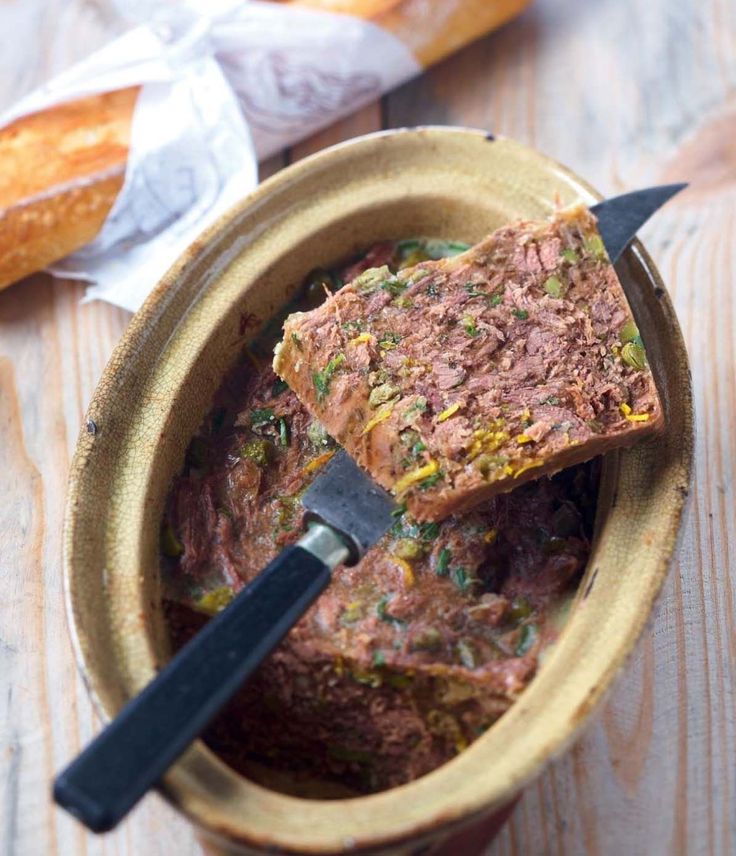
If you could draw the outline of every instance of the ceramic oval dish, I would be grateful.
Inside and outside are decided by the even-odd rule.
[[[256,330],[245,322],[255,316],[263,322],[292,297],[311,268],[328,265],[375,241],[425,235],[475,242],[506,221],[547,216],[556,197],[563,205],[580,199],[592,205],[599,197],[570,171],[518,143],[466,129],[423,128],[373,134],[326,150],[276,174],[199,238],[169,271],[132,322],[109,362],[90,406],[72,466],[65,526],[65,574],[70,621],[78,659],[103,717],[110,718],[151,679],[169,654],[160,606],[158,562],[159,523],[171,479],[181,468],[186,446],[208,410],[222,378]],[[667,571],[688,489],[692,452],[692,399],[686,352],[674,312],[658,273],[643,248],[636,242],[617,265],[663,396],[667,433],[657,441],[605,458],[595,544],[568,623],[535,679],[511,709],[466,751],[425,777],[391,791],[343,800],[302,799],[269,790],[236,774],[198,741],[164,778],[164,794],[208,835],[235,850],[329,854],[351,849],[406,853],[501,808],[573,739],[613,680],[644,627]]]

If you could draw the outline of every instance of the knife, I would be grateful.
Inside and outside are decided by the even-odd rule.
[[[112,829],[161,777],[223,707],[329,584],[332,570],[341,564],[354,565],[393,526],[396,503],[343,450],[336,454],[303,495],[307,532],[273,561],[191,640],[55,780],[53,792],[55,801],[96,833]],[[686,184],[674,184],[645,189],[606,200],[589,209],[598,217],[598,228],[611,261],[615,263],[643,223]]]

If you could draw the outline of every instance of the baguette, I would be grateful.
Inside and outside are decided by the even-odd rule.
[[[74,101],[18,120],[0,131],[0,290],[29,274],[43,268],[87,244],[97,236],[124,182],[133,113],[139,90],[138,86]],[[283,0],[283,2],[328,12],[350,14],[377,25],[401,40],[426,67],[515,16],[530,0],[436,0],[432,5],[423,0]]]
[[[0,289],[88,244],[99,232],[124,182],[133,111],[139,89],[135,87],[90,97],[22,118],[0,130]]]
[[[392,34],[406,45],[422,66],[427,67],[515,17],[529,4],[531,0],[445,0],[430,5],[424,0],[289,0],[290,4],[328,12],[349,14],[367,20]],[[428,15],[428,5],[432,9]]]

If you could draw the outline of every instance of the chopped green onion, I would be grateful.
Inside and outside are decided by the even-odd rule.
[[[452,570],[450,575],[452,580],[459,589],[463,592],[467,592],[472,586],[473,582],[473,578],[468,575],[466,569],[462,567]]]
[[[642,344],[639,329],[632,319],[629,319],[622,327],[619,334],[622,343],[626,343],[633,342],[638,344]]]
[[[463,323],[465,332],[471,337],[475,337],[479,335],[479,331],[477,327],[475,318],[471,315],[466,315],[463,319]]]
[[[538,629],[536,625],[532,624],[527,624],[522,627],[519,641],[516,647],[515,652],[516,656],[522,656],[530,650],[536,642],[538,637]]]
[[[472,282],[467,282],[465,286],[465,290],[471,298],[478,297],[489,297],[489,295],[485,292],[477,289],[476,284]]]
[[[468,641],[464,639],[460,639],[457,644],[457,649],[462,665],[469,669],[474,669],[476,666],[476,658],[474,650]]]
[[[394,276],[392,278],[384,280],[379,287],[386,291],[394,297],[398,297],[407,287],[407,283],[400,280]]]
[[[440,551],[435,570],[436,576],[442,576],[446,575],[449,563],[451,557],[451,553],[449,549],[445,547]]]
[[[165,555],[174,558],[183,554],[185,550],[184,546],[177,537],[172,526],[166,522],[161,532],[160,542],[161,550]]]
[[[313,381],[317,394],[318,401],[322,401],[328,394],[332,378],[338,368],[344,364],[345,360],[344,354],[340,353],[331,358],[323,370],[313,373]]]
[[[419,535],[424,540],[433,540],[438,537],[440,529],[440,525],[435,522],[420,523],[419,530]]]
[[[521,309],[516,309],[516,308],[512,310],[512,314],[519,320],[526,320],[528,317],[528,311]]]
[[[560,280],[557,276],[550,276],[545,282],[543,287],[545,292],[552,297],[558,299],[562,297],[564,292],[564,288]]]
[[[387,606],[392,599],[392,595],[384,595],[378,602],[376,606],[376,614],[381,620],[394,625],[397,627],[405,627],[406,622],[402,619],[392,615],[387,611]]]
[[[585,249],[599,260],[604,261],[608,261],[608,256],[602,238],[597,234],[592,234],[585,237],[583,242]]]
[[[646,367],[646,352],[642,345],[634,342],[627,342],[622,348],[620,353],[622,361],[636,370],[641,371]]]
[[[404,239],[406,240],[399,241],[396,246],[399,251],[403,253],[407,253],[418,249],[422,247],[422,242],[418,239]]]
[[[385,656],[381,650],[377,650],[373,652],[372,661],[372,665],[375,667],[383,667],[385,664]]]
[[[285,446],[289,446],[289,434],[288,425],[285,419],[283,417],[279,419],[279,439],[280,445]]]
[[[437,484],[437,482],[444,478],[444,472],[440,470],[426,477],[426,478],[419,482],[417,486],[419,490],[425,490]]]
[[[419,542],[411,538],[400,538],[395,545],[393,551],[398,558],[407,561],[413,561],[420,558],[424,555],[425,549]]]
[[[251,413],[251,426],[255,428],[274,421],[274,413],[272,409],[268,408],[254,408]]]
[[[425,242],[425,250],[431,259],[436,260],[453,256],[465,251],[471,247],[466,243],[455,241],[429,240]]]
[[[491,296],[490,300],[490,304],[492,307],[496,307],[500,305],[503,301],[503,293],[496,293]]]
[[[272,444],[267,440],[257,439],[248,442],[241,447],[239,454],[241,458],[251,460],[258,466],[262,468],[266,467],[271,459],[272,451]]]

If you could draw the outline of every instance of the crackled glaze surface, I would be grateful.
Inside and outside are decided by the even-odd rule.
[[[539,217],[548,212],[555,194],[564,203],[595,198],[590,189],[565,169],[514,142],[456,130],[428,129],[371,136],[312,157],[275,176],[196,243],[171,271],[132,324],[114,354],[87,414],[97,431],[82,434],[73,466],[65,539],[65,561],[78,650],[101,708],[109,715],[149,680],[166,655],[157,603],[157,534],[166,490],[222,376],[254,329],[288,298],[309,268],[330,263],[371,241],[420,233],[477,240],[490,229],[515,217]],[[466,753],[424,778],[393,791],[340,802],[306,801],[273,793],[233,774],[201,745],[194,746],[166,778],[165,791],[191,818],[213,831],[249,844],[323,853],[338,851],[348,840],[362,847],[423,838],[503,804],[569,743],[610,684],[644,626],[667,570],[689,481],[692,440],[691,395],[686,356],[672,306],[646,253],[636,245],[621,262],[620,273],[662,391],[668,427],[664,438],[609,458],[605,466],[599,537],[570,622],[544,668],[516,706]]]

